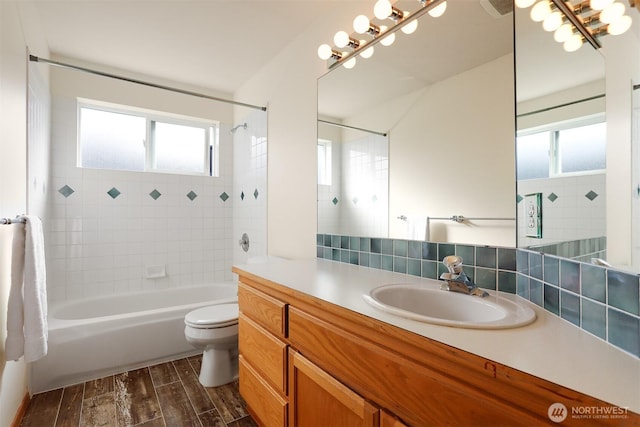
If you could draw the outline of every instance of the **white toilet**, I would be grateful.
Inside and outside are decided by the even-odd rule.
[[[226,384],[237,378],[238,368],[237,360],[238,354],[238,303],[207,306],[190,312],[185,317],[185,336],[188,342],[195,347],[204,349],[199,377],[200,383],[206,387],[214,387]]]

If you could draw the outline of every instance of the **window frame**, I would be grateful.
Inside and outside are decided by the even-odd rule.
[[[319,138],[317,140],[318,161],[317,164],[318,172],[317,177],[318,181],[318,185],[331,186],[333,182],[333,142],[330,140]],[[321,182],[320,165],[320,158],[319,147],[323,147],[324,152],[322,158],[324,161],[324,170],[322,175],[325,179]]]
[[[577,176],[602,174],[606,172],[606,169],[596,169],[573,172],[561,172],[561,165],[559,135],[560,131],[591,125],[602,123],[606,124],[606,117],[604,112],[596,114],[558,122],[550,123],[517,131],[516,136],[516,156],[518,155],[517,150],[517,138],[544,132],[549,132],[550,137],[549,146],[549,176],[541,178],[526,178],[529,179],[544,179]]]
[[[77,98],[77,147],[76,151],[77,157],[77,167],[84,168],[91,168],[82,165],[81,117],[81,109],[89,109],[144,118],[146,122],[146,131],[144,143],[145,150],[144,167],[143,173],[159,173],[192,176],[209,176],[218,177],[219,140],[220,122],[218,121],[158,111],[82,98]],[[161,169],[155,166],[156,162],[155,155],[156,151],[155,128],[156,123],[184,126],[203,129],[205,137],[204,146],[202,154],[203,160],[203,172],[189,172],[166,169]],[[123,171],[130,171],[125,169],[101,168],[106,170]]]

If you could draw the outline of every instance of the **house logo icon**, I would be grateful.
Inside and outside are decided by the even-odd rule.
[[[554,403],[549,406],[548,411],[548,416],[550,420],[556,423],[561,423],[566,419],[568,415],[568,411],[565,405],[561,403]]]

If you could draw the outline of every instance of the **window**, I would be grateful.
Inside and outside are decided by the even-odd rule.
[[[147,171],[194,175],[218,175],[215,167],[217,150],[218,126],[214,122],[153,112],[118,106],[79,102],[79,150],[78,163],[79,167],[134,171]]]
[[[606,169],[606,122],[601,122],[584,124],[584,120],[571,124],[522,132],[518,135],[516,144],[517,158],[517,180],[547,178],[562,175],[581,173],[597,172]]]
[[[318,143],[317,147],[318,151],[318,185],[332,185],[332,150],[331,141],[326,140],[318,139]]]

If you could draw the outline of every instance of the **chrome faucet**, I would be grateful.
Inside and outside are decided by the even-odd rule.
[[[478,287],[464,272],[462,266],[463,261],[461,257],[453,255],[444,258],[443,263],[447,268],[449,272],[441,274],[440,279],[447,282],[441,286],[441,289],[456,292],[483,297],[490,296],[487,292]]]

